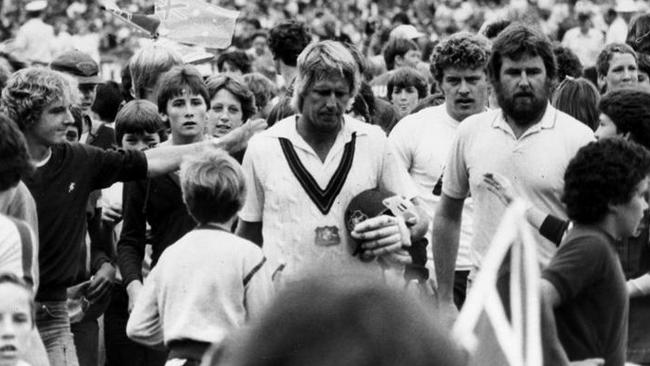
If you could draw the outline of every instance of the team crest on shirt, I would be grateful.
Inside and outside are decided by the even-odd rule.
[[[322,227],[317,227],[315,230],[315,244],[319,246],[331,246],[340,244],[341,240],[339,231],[338,227],[334,226],[324,226]]]

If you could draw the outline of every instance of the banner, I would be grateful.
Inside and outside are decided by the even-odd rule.
[[[541,366],[543,362],[540,321],[540,272],[537,257],[537,246],[525,218],[525,204],[517,200],[508,208],[487,252],[482,264],[452,331],[454,336],[470,353],[469,365]],[[497,290],[497,280],[500,267],[510,249],[510,300],[511,320],[508,320],[506,310]]]
[[[181,43],[209,48],[216,48],[221,49],[226,48],[231,44],[236,22],[239,12],[219,7],[200,0],[155,0],[155,13],[161,22],[158,32],[161,36]]]

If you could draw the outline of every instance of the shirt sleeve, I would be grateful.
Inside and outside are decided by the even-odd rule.
[[[134,341],[145,345],[152,346],[163,343],[164,337],[159,310],[159,305],[157,299],[158,271],[163,270],[160,266],[156,266],[152,271],[145,282],[143,287],[135,303],[133,310],[128,319],[126,330],[127,336]]]
[[[604,271],[604,265],[607,255],[607,243],[600,238],[593,236],[586,236],[576,238],[567,242],[561,246],[549,265],[543,272],[542,277],[550,282],[555,287],[559,294],[563,303],[573,298],[583,289],[598,281]]]
[[[242,165],[247,189],[243,208],[240,212],[239,217],[243,220],[249,222],[261,222],[262,218],[264,203],[264,192],[260,177],[260,169],[263,164],[263,160],[264,155],[259,153],[261,140],[252,140],[244,156]]]
[[[88,168],[92,175],[91,179],[92,189],[96,190],[108,187],[118,181],[126,182],[136,180],[141,180],[147,178],[147,159],[143,152],[136,150],[103,150],[92,146],[82,145],[86,149],[88,156]]]
[[[380,188],[400,195],[410,200],[418,196],[418,189],[402,163],[399,159],[393,147],[388,142],[387,138],[384,138],[383,156],[379,184]]]
[[[118,263],[124,283],[127,287],[130,282],[136,280],[142,281],[142,262],[144,257],[146,240],[146,217],[143,210],[147,194],[149,181],[143,181],[131,182],[124,184],[123,195],[123,226],[117,246],[118,258]]]
[[[397,157],[409,173],[411,169],[413,160],[413,153],[412,149],[414,145],[413,140],[409,133],[409,129],[408,120],[407,121],[403,121],[394,128],[388,136],[390,144],[394,150]]]
[[[469,193],[469,173],[466,165],[464,143],[464,134],[461,133],[462,129],[460,127],[458,132],[453,141],[447,158],[443,180],[442,192],[447,196],[458,199],[463,199],[467,197]]]

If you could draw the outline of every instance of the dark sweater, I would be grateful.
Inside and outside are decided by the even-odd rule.
[[[183,202],[178,178],[173,172],[163,176],[125,184],[123,194],[123,226],[117,247],[118,253],[118,263],[125,286],[134,280],[142,280],[142,263],[144,256],[146,242],[152,244],[152,268],[164,250],[194,228],[196,224],[187,211]],[[146,233],[146,222],[151,226],[151,238],[147,242]]]
[[[75,277],[79,270],[80,260],[85,248],[84,244],[86,228],[86,206],[91,191],[107,187],[117,181],[126,181],[145,178],[147,173],[147,162],[144,154],[138,151],[107,151],[81,144],[59,144],[52,146],[52,156],[45,165],[37,169],[34,175],[24,181],[36,201],[39,225],[40,250],[39,254],[40,284],[36,299],[40,301],[57,301],[66,299],[66,288],[74,284]]]

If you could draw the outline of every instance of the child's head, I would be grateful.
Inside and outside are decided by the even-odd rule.
[[[635,234],[644,211],[648,206],[645,200],[650,169],[650,153],[640,145],[620,138],[605,138],[582,147],[570,162],[566,170],[564,178],[565,182],[563,200],[567,208],[568,217],[576,223],[586,225],[599,225],[611,215],[614,223],[614,234],[618,237],[627,237]]]
[[[650,93],[640,89],[618,89],[609,92],[602,97],[599,102],[600,118],[599,124],[595,134],[597,138],[601,138],[615,136],[625,137],[644,146],[646,149],[650,149],[650,125],[648,122],[650,118]]]
[[[11,366],[16,365],[21,355],[25,354],[30,350],[26,349],[30,335],[34,326],[34,302],[31,288],[22,280],[13,274],[3,272],[0,276],[0,366]]]
[[[207,151],[197,156],[193,156],[187,159],[181,164],[180,179],[183,199],[191,216],[200,224],[213,223],[224,223],[231,219],[242,208],[245,191],[245,183],[243,173],[240,165],[224,151]]]
[[[207,113],[210,103],[210,96],[200,73],[193,65],[183,65],[174,67],[161,77],[157,90],[157,97],[158,111],[168,117],[173,143],[189,143],[198,141],[204,136],[207,119]]]
[[[404,67],[392,71],[387,84],[387,95],[388,99],[398,110],[402,117],[409,114],[417,106],[418,102],[428,95],[428,85],[426,77],[420,73],[416,68]]]
[[[115,124],[116,140],[119,146],[125,149],[136,149],[142,151],[156,146],[165,139],[165,132],[162,119],[158,112],[156,105],[146,99],[129,101],[117,114],[115,118]]]

